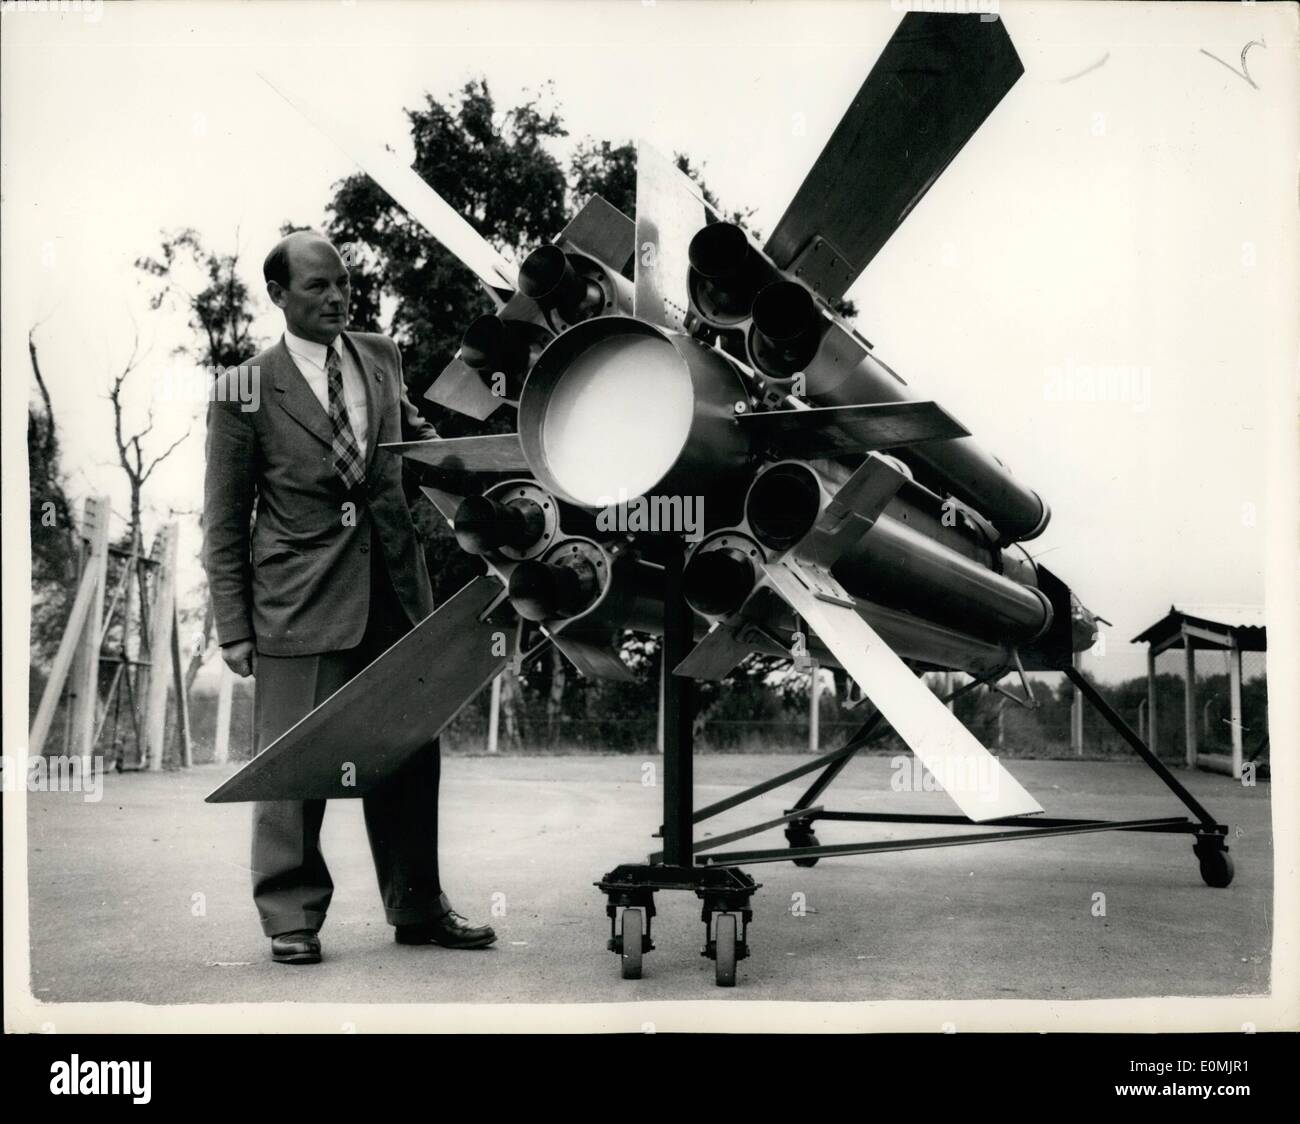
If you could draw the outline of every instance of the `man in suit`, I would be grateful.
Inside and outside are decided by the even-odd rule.
[[[406,396],[398,346],[384,335],[346,332],[350,277],[341,256],[324,237],[307,231],[290,234],[274,247],[263,264],[268,295],[285,317],[285,336],[244,365],[257,381],[256,408],[239,398],[238,372],[227,372],[209,407],[206,458],[204,557],[223,657],[237,675],[255,675],[255,738],[259,753],[434,610],[431,586],[404,493],[401,460],[378,445],[437,436]],[[386,915],[399,943],[479,949],[496,941],[490,926],[472,926],[452,910],[438,878],[437,832],[440,750],[435,739],[363,800],[366,825]],[[275,961],[300,964],[320,961],[319,936],[334,887],[318,843],[325,800],[257,802],[253,814],[252,864],[254,900]]]

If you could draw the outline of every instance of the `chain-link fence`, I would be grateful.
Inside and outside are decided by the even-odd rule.
[[[990,750],[1009,757],[1076,758],[1071,738],[1073,687],[1064,676],[1034,678],[1035,707],[1027,708],[1000,694],[980,688],[962,695],[953,703],[954,713]],[[594,716],[548,715],[544,698],[522,697],[500,723],[500,750],[509,753],[656,752],[658,720],[652,704]],[[702,752],[808,753],[810,707],[756,707],[753,717],[737,716],[737,707],[726,708],[722,717],[705,714],[696,723],[696,746]],[[1198,750],[1203,755],[1230,755],[1232,742],[1230,673],[1226,652],[1196,649],[1194,695]],[[1182,650],[1169,650],[1156,658],[1157,749],[1161,758],[1172,763],[1185,761],[1184,658]],[[1267,761],[1267,684],[1265,652],[1242,653],[1242,739],[1244,760]],[[488,736],[488,691],[483,691],[445,730],[441,744],[450,752],[485,753]],[[866,707],[851,708],[828,687],[822,694],[819,720],[820,748],[826,752],[846,742],[866,717]],[[1142,736],[1149,739],[1147,678],[1137,677],[1118,684],[1098,684],[1110,704]],[[1083,758],[1132,757],[1131,749],[1092,706],[1082,706]],[[231,761],[248,760],[253,747],[253,694],[251,681],[240,680],[234,686],[229,747]],[[192,698],[190,718],[195,764],[212,761],[217,694],[197,691]],[[901,744],[891,736],[877,743],[874,751],[897,752]],[[1021,687],[1008,679],[1009,689],[1018,693]]]
[[[1193,674],[1190,713],[1198,755],[1231,756],[1233,737],[1231,651],[1195,648],[1191,651]],[[1158,654],[1155,661],[1156,707],[1155,734],[1161,756],[1182,760],[1186,759],[1189,710],[1186,688],[1187,659],[1184,649],[1170,649]],[[1241,657],[1241,735],[1244,760],[1257,760],[1267,756],[1267,664],[1265,652],[1242,652]],[[1145,732],[1151,729],[1145,700],[1142,705]]]

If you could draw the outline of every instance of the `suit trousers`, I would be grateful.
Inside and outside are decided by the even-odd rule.
[[[424,924],[437,920],[451,908],[440,886],[437,849],[437,821],[441,749],[436,738],[407,761],[392,777],[363,797],[365,823],[387,921],[393,925]],[[277,657],[257,655],[254,709],[256,752],[261,751],[377,658],[412,627],[392,588],[377,535],[372,532],[368,623],[361,643],[355,648],[307,656]],[[334,888],[319,842],[326,800],[301,800],[260,801],[254,804],[251,866],[254,898],[264,933],[268,936],[299,930],[319,931],[324,921]]]

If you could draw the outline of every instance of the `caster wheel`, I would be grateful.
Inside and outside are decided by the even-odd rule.
[[[621,920],[621,941],[622,945],[621,964],[621,974],[623,979],[640,979],[642,975],[643,943],[642,938],[643,910],[634,908],[624,908]]]
[[[736,978],[737,950],[737,918],[735,914],[719,913],[716,918],[715,941],[716,956],[715,960],[716,984],[721,987],[734,987]]]
[[[1199,844],[1193,847],[1199,857],[1201,876],[1206,885],[1215,888],[1226,888],[1232,881],[1235,873],[1232,859],[1225,848],[1216,846],[1202,848]]]
[[[819,846],[819,842],[815,834],[810,833],[791,837],[789,841],[792,847],[812,847]],[[805,868],[815,867],[820,859],[816,857],[809,858],[797,858],[792,860],[795,866]]]

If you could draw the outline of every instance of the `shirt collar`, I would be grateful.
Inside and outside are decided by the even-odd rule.
[[[306,359],[322,369],[326,367],[328,346],[313,341],[307,340],[294,334],[286,328],[284,335],[285,344],[289,351]],[[339,344],[339,336],[329,345],[342,357],[341,348]]]

